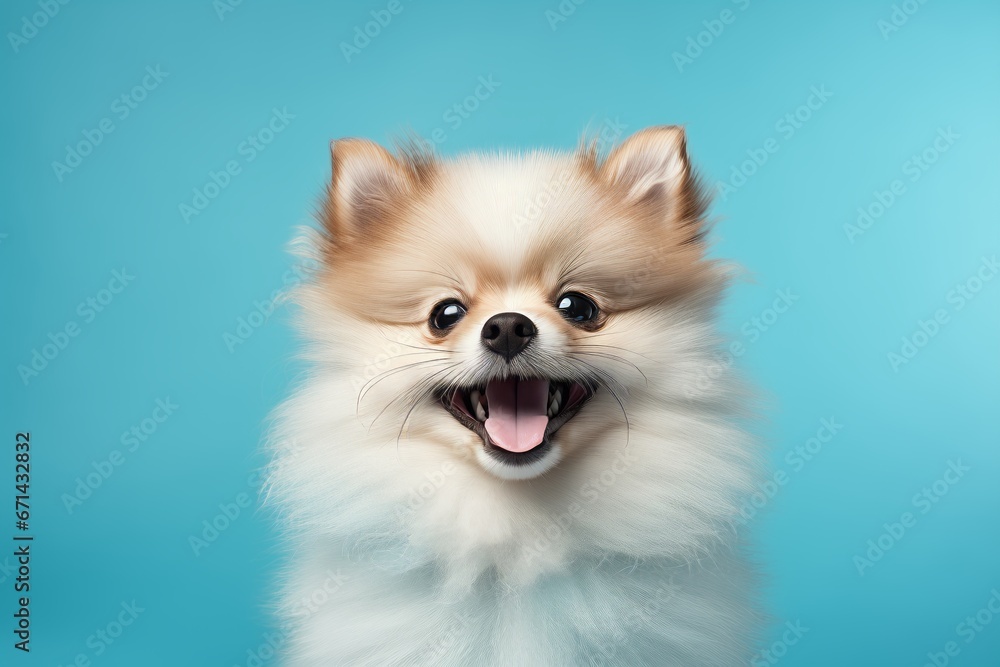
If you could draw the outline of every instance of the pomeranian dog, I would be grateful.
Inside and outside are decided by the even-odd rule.
[[[311,370],[307,380],[277,412],[271,439],[274,452],[268,487],[294,550],[282,596],[285,664],[296,666],[375,665],[547,666],[620,665],[735,666],[750,659],[759,622],[753,571],[744,553],[739,509],[761,475],[759,447],[746,426],[750,396],[720,357],[713,315],[734,269],[706,256],[706,194],[691,169],[682,128],[662,125],[637,132],[608,153],[586,142],[575,153],[476,154],[443,161],[411,144],[391,152],[368,140],[344,139],[332,143],[332,177],[320,215],[323,229],[307,233],[298,245],[317,267],[294,294]]]

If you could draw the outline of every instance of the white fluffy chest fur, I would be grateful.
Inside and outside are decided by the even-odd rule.
[[[595,438],[587,453],[530,482],[497,482],[470,460],[456,460],[417,440],[401,439],[398,448],[391,428],[370,430],[354,415],[336,411],[357,393],[348,382],[314,380],[285,406],[272,478],[273,492],[282,499],[294,546],[293,568],[282,611],[295,636],[288,665],[361,665],[733,665],[745,663],[757,618],[752,605],[753,586],[730,520],[737,515],[737,498],[752,483],[754,467],[744,435],[711,410],[712,400],[650,402],[629,411],[628,440]],[[572,427],[598,431],[585,412]],[[613,413],[595,408],[593,420]]]

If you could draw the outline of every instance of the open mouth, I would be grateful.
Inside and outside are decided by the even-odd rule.
[[[586,382],[552,380],[540,378],[511,377],[504,379],[492,380],[481,386],[460,388],[443,392],[440,396],[441,403],[457,421],[479,435],[483,440],[486,451],[496,460],[509,465],[528,465],[544,458],[552,447],[551,436],[578,413],[580,409],[594,394],[595,386]]]

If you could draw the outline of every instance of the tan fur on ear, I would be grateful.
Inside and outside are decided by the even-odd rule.
[[[611,152],[598,170],[599,178],[616,190],[627,201],[640,205],[653,207],[665,220],[665,224],[674,225],[684,232],[684,243],[700,242],[705,233],[703,219],[709,203],[709,197],[691,166],[687,154],[685,132],[681,126],[654,126],[635,133]]]
[[[332,176],[322,214],[324,225],[334,246],[342,246],[356,239],[379,233],[379,226],[386,224],[420,185],[428,179],[433,169],[433,159],[415,140],[397,146],[399,156],[394,155],[380,145],[365,139],[346,138],[331,142]]]

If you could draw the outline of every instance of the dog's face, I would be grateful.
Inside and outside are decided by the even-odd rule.
[[[411,152],[396,156],[368,141],[344,140],[333,143],[333,178],[324,212],[323,269],[307,303],[312,330],[329,344],[324,358],[351,376],[350,409],[376,437],[398,446],[442,449],[505,480],[533,478],[585,454],[588,446],[609,441],[623,447],[629,436],[629,415],[656,402],[661,386],[690,369],[670,368],[678,315],[688,303],[701,308],[718,293],[718,273],[704,258],[704,200],[691,173],[680,128],[657,127],[633,135],[603,160],[587,149],[573,156],[538,153],[521,156],[470,157],[443,163]]]

